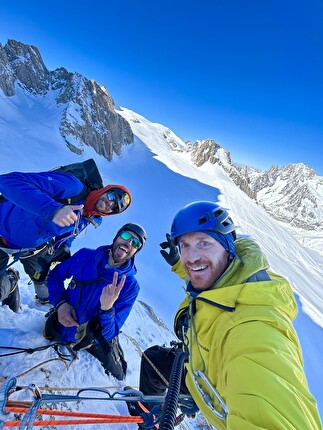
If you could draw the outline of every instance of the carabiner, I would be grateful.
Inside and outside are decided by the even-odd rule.
[[[227,407],[224,401],[218,392],[213,386],[210,381],[207,377],[203,372],[199,370],[194,370],[194,376],[193,380],[196,387],[201,395],[203,400],[214,415],[218,418],[222,420],[226,420],[226,418],[229,412]],[[202,379],[205,383],[211,392],[215,397],[221,406],[221,410],[216,409],[216,408],[212,403],[210,396],[203,390],[202,386],[198,383],[198,378]]]
[[[24,388],[28,390],[32,391],[32,392],[34,395],[35,399],[42,399],[42,394],[40,390],[36,385],[32,383],[25,387]]]

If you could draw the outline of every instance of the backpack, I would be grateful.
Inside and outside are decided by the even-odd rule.
[[[82,191],[76,195],[61,199],[55,199],[56,201],[65,205],[70,205],[75,203],[81,200],[85,197],[92,191],[97,190],[103,187],[103,182],[101,176],[94,159],[89,159],[84,161],[61,166],[50,171],[57,172],[62,172],[70,174],[74,176],[81,181],[85,185]]]
[[[79,201],[86,197],[91,191],[103,188],[103,182],[100,174],[94,159],[89,159],[84,161],[58,167],[49,171],[54,172],[62,172],[70,174],[74,176],[81,181],[84,185],[83,190],[79,193],[75,195],[68,197],[60,199],[55,199],[56,201],[65,205],[69,205],[74,204]],[[2,195],[0,195],[0,203],[8,200]]]

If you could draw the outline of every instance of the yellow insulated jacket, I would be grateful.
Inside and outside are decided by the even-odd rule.
[[[298,338],[292,324],[297,314],[297,307],[292,290],[286,279],[268,271],[271,280],[254,282],[245,282],[254,274],[269,267],[267,260],[256,243],[248,239],[240,238],[235,241],[237,255],[226,271],[211,289],[201,292],[194,298],[190,295],[182,302],[175,317],[175,332],[180,336],[185,315],[188,315],[188,327],[184,341],[188,345],[189,361],[186,365],[187,372],[186,384],[200,410],[212,425],[221,430],[318,430],[322,428],[315,400],[309,391],[303,368],[302,353]],[[209,380],[226,404],[229,411],[226,421],[217,418],[203,399],[194,381],[195,371],[201,371]],[[214,394],[203,379],[199,377],[195,380],[209,397],[214,407],[221,410]],[[184,278],[184,270],[178,262],[172,269]]]

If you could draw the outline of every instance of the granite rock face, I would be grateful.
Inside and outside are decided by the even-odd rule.
[[[269,169],[263,172],[255,169],[247,168],[241,169],[242,174],[246,177],[249,182],[250,186],[257,194],[257,202],[270,214],[276,219],[284,222],[301,229],[323,231],[323,177],[316,175],[315,171],[302,163],[291,164],[279,169],[278,166],[273,166]]]
[[[296,164],[290,164],[282,168],[275,165],[266,171],[262,171],[246,166],[234,165],[231,160],[230,152],[223,148],[211,139],[195,141],[195,143],[187,142],[187,151],[191,153],[191,158],[195,165],[199,167],[206,163],[216,164],[220,165],[234,183],[251,198],[266,210],[273,218],[303,230],[323,231],[323,177],[316,175],[315,171],[302,163]]]
[[[24,44],[10,39],[4,46],[0,45],[0,88],[6,97],[11,97],[15,95],[17,87],[37,97],[47,96],[52,92],[54,97],[50,98],[61,108],[61,115],[60,132],[70,150],[81,155],[84,145],[92,146],[98,154],[103,156],[109,160],[113,159],[113,154],[120,155],[122,150],[122,146],[133,143],[134,137],[129,123],[114,110],[114,103],[107,89],[94,81],[90,80],[78,73],[71,73],[62,67],[51,72],[47,69],[37,48],[33,46]]]
[[[208,162],[211,164],[216,164],[222,167],[223,169],[238,187],[248,195],[251,199],[256,199],[256,192],[250,188],[247,177],[244,175],[232,164],[230,152],[226,149],[223,148],[212,139],[208,139],[204,140],[197,140],[193,145],[189,142],[187,143],[188,149],[191,153],[191,159],[195,165],[199,167]]]

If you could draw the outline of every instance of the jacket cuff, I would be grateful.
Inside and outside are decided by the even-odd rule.
[[[114,313],[114,308],[113,307],[107,310],[102,310],[100,307],[100,314],[105,313]]]
[[[59,308],[62,304],[67,303],[67,300],[62,300],[58,302],[55,306],[55,310],[58,311]]]

